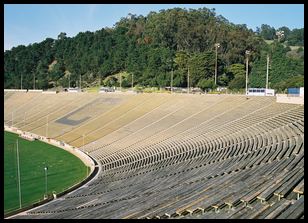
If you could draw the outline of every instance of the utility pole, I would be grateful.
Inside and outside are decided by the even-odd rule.
[[[21,91],[22,89],[22,73],[21,75]]]
[[[217,83],[217,50],[220,46],[220,43],[215,43],[215,46],[214,44],[216,53],[215,68],[215,86]]]
[[[18,138],[16,141],[16,145],[17,151],[16,149],[17,153],[17,165],[18,177],[18,181],[19,197],[19,203],[20,209],[22,208],[21,201],[21,191],[20,176],[20,172],[19,157],[18,142]]]
[[[120,72],[119,76],[120,74],[119,80],[120,78],[120,91],[122,91],[122,76]]]
[[[81,90],[81,73],[80,75],[80,92]]]
[[[172,67],[171,78],[171,90],[170,88],[172,94],[173,90],[173,69]]]
[[[35,91],[35,72],[33,73],[34,75],[33,88]]]
[[[189,68],[188,66],[188,70],[187,83],[187,92],[189,95],[189,83],[190,85],[189,80]]]
[[[45,199],[48,198],[47,191],[47,173],[48,167],[47,166],[44,168],[45,172],[45,193],[44,197]]]
[[[245,93],[247,96],[248,88],[248,67],[249,63],[248,63],[250,51],[248,50],[245,51],[246,57],[246,89],[245,87],[246,91]]]
[[[132,75],[132,92],[133,90],[133,73]]]
[[[266,89],[268,89],[268,81],[269,67],[269,55],[267,55],[267,66],[266,79]]]

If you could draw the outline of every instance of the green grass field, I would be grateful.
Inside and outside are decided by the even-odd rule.
[[[37,140],[31,142],[18,137],[18,135],[8,132],[4,132],[4,210],[5,214],[19,208],[17,168],[16,138],[18,140],[19,155],[20,165],[20,170],[22,206],[23,208],[44,198],[45,188],[45,171],[43,167],[48,166],[47,183],[48,193],[50,194],[54,191],[57,193],[61,192],[84,179],[87,174],[87,168],[82,161],[73,155],[66,151],[56,147]]]

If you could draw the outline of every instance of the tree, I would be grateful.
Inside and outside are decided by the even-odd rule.
[[[293,29],[289,35],[287,41],[288,39],[288,45],[295,46],[295,45],[304,46],[304,28],[300,29]]]
[[[273,40],[275,36],[276,31],[275,28],[270,26],[266,24],[262,24],[261,26],[261,30],[260,34],[264,39],[269,40]]]
[[[231,64],[227,69],[227,76],[229,76],[231,80],[228,85],[230,89],[233,89],[238,90],[244,88],[245,88],[246,80],[245,66],[242,64]]]
[[[197,53],[193,55],[189,61],[190,74],[192,86],[196,86],[200,79],[210,79],[214,78],[215,58],[215,57],[213,52],[207,52],[205,53]]]
[[[187,69],[189,57],[190,57],[188,53],[184,51],[178,51],[180,52],[176,52],[175,58],[174,60],[179,69]]]
[[[250,77],[249,79],[252,86],[255,87],[265,87],[266,75],[266,66],[267,60],[266,58],[268,54],[270,55],[269,76],[269,82],[271,82],[271,87],[275,86],[279,83],[293,77],[297,75],[304,75],[304,62],[303,58],[297,58],[287,56],[290,49],[286,47],[281,43],[275,42],[267,48],[262,49],[260,58],[259,58],[253,62]]]
[[[61,40],[66,38],[66,33],[65,32],[61,32],[58,36],[58,40]]]
[[[245,77],[241,76],[238,76],[236,77],[230,81],[229,86],[230,89],[234,90],[238,90],[246,87],[245,86],[246,81]]]
[[[241,64],[233,64],[229,66],[228,66],[226,70],[227,76],[231,79],[232,79],[239,76],[244,76],[246,75],[245,70],[245,65]]]
[[[198,82],[197,86],[203,90],[204,92],[204,90],[213,89],[215,86],[214,80],[212,79],[202,79]]]
[[[271,84],[275,84],[297,74],[302,75],[304,64],[304,51],[296,52],[284,47],[275,45],[268,46],[264,39],[273,39],[276,30],[268,25],[262,25],[257,35],[244,24],[236,25],[231,23],[220,15],[216,15],[215,10],[206,8],[194,9],[173,8],[156,12],[151,12],[146,16],[141,16],[131,14],[127,17],[123,18],[111,28],[107,27],[93,32],[80,32],[74,38],[67,37],[65,32],[61,32],[56,40],[48,38],[39,43],[34,43],[27,46],[18,46],[4,52],[4,86],[10,88],[20,87],[20,77],[23,76],[23,87],[32,88],[34,74],[38,79],[38,86],[46,87],[46,81],[49,88],[51,82],[68,87],[68,72],[72,73],[71,80],[72,85],[82,74],[82,79],[86,85],[96,85],[98,77],[106,78],[122,71],[126,71],[134,75],[134,81],[140,85],[159,86],[170,85],[171,70],[174,70],[173,86],[187,87],[187,74],[189,69],[193,86],[203,85],[213,79],[215,68],[214,43],[220,43],[218,58],[218,75],[217,80],[220,85],[228,85],[232,79],[238,80],[236,68],[230,65],[245,63],[245,50],[252,50],[249,66],[252,72],[250,76],[252,83],[261,86],[263,82],[266,53],[270,53],[271,49],[276,52],[272,56]],[[289,31],[287,27],[282,27],[277,31],[284,31],[287,44],[304,45],[303,29],[294,29],[287,35]]]

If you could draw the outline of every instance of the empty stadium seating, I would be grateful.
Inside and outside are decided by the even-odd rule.
[[[87,93],[47,95],[36,93],[6,92],[4,96],[4,124],[13,125],[23,130],[51,137],[77,147],[86,152],[98,161],[101,168],[98,177],[85,186],[43,206],[14,217],[19,218],[168,218],[200,219],[215,218],[286,218],[294,219],[304,218],[304,109],[303,105],[277,103],[273,97],[250,97],[231,95],[131,94],[93,94]]]

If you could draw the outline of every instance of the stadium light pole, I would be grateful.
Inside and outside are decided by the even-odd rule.
[[[44,198],[46,199],[48,197],[47,194],[47,173],[48,167],[46,167],[48,166],[44,167],[45,175],[45,193]]]
[[[189,94],[189,68],[188,66],[188,70],[187,81],[187,94]]]
[[[216,53],[215,68],[215,86],[217,83],[217,50],[220,46],[220,43],[215,43],[215,46],[214,44]]]
[[[70,87],[70,72],[69,74],[69,89]]]
[[[22,89],[22,73],[21,75],[21,91]]]
[[[266,79],[266,89],[268,89],[268,82],[269,68],[269,56],[267,53],[267,66]]]
[[[18,178],[18,182],[19,198],[19,202],[20,210],[22,206],[21,203],[21,191],[20,176],[20,170],[19,155],[18,142],[18,138],[16,141],[16,145],[17,159],[17,166]]]
[[[245,86],[246,91],[245,93],[247,96],[248,84],[248,68],[249,56],[251,52],[248,50],[245,51],[246,57],[246,88]]]
[[[122,76],[120,72],[119,76],[120,82],[120,91],[122,91]]]
[[[171,78],[171,90],[170,88],[171,92],[172,94],[173,92],[173,72],[174,72],[172,67]]]
[[[132,75],[132,92],[133,90],[133,73]]]
[[[80,92],[82,88],[81,87],[81,73],[80,76]]]

